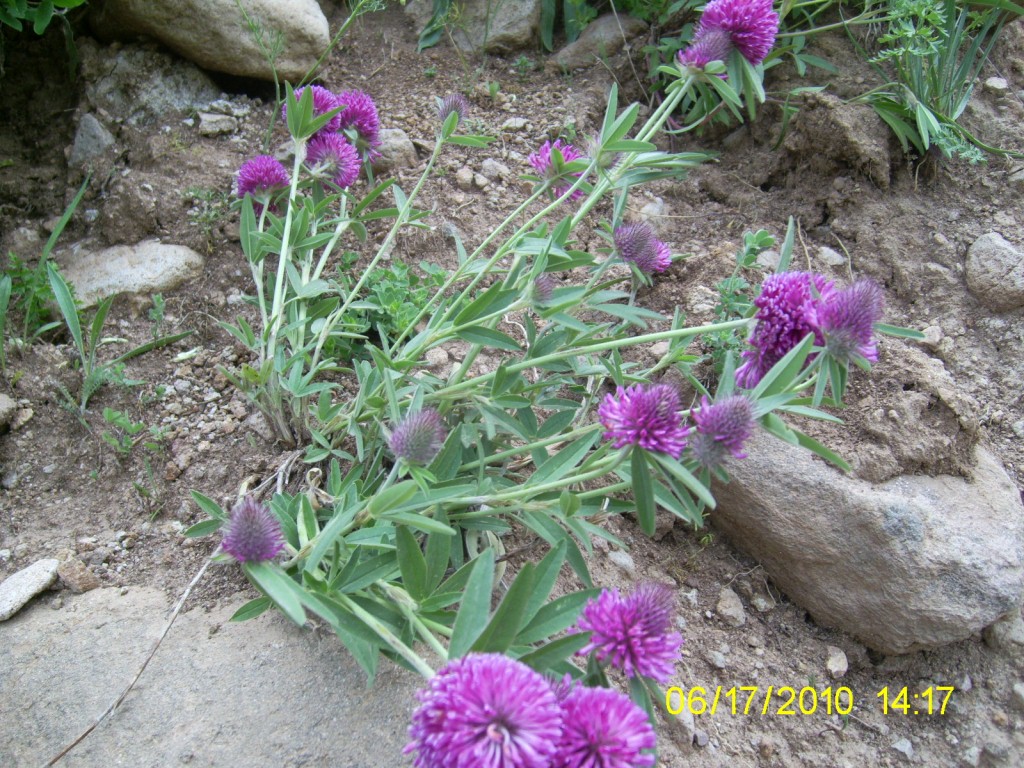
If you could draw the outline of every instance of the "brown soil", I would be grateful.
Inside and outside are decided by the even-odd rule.
[[[886,322],[917,328],[941,326],[943,340],[931,346],[886,339],[874,371],[854,377],[842,429],[818,427],[816,433],[850,460],[859,476],[879,481],[906,472],[970,474],[970,448],[979,438],[991,445],[1015,480],[1022,461],[1022,313],[992,316],[965,289],[965,250],[980,235],[993,229],[1017,238],[1024,215],[1016,165],[998,158],[977,167],[955,162],[921,168],[905,159],[871,109],[842,102],[874,82],[843,36],[816,40],[813,51],[842,65],[825,95],[809,97],[778,149],[781,107],[769,103],[755,124],[677,143],[676,149],[718,151],[719,160],[696,169],[685,182],[653,184],[632,206],[663,199],[662,236],[676,252],[693,254],[638,296],[638,303],[669,315],[679,306],[692,324],[712,320],[715,284],[730,273],[745,230],[769,229],[781,241],[789,215],[801,225],[795,260],[846,284],[852,275],[873,277],[887,290]],[[94,179],[62,242],[133,243],[150,236],[191,247],[208,257],[202,279],[168,294],[164,332],[193,329],[190,339],[132,360],[126,372],[140,388],[106,387],[94,396],[83,420],[62,407],[59,386],[75,389],[67,348],[58,338],[9,355],[7,376],[0,384],[22,408],[12,432],[0,438],[3,485],[0,530],[0,575],[5,576],[37,559],[70,550],[110,585],[159,585],[177,596],[216,545],[212,539],[186,540],[181,531],[204,517],[189,497],[193,489],[230,505],[244,477],[253,485],[273,476],[291,456],[266,439],[245,400],[216,369],[243,361],[246,353],[216,324],[244,311],[239,295],[252,291],[232,214],[201,227],[186,189],[230,191],[236,167],[259,150],[271,109],[262,85],[241,96],[236,82],[234,100],[253,107],[235,137],[203,138],[183,115],[169,115],[154,125],[120,128],[117,159]],[[914,763],[931,766],[1015,765],[1024,760],[1024,718],[1011,688],[1024,678],[1024,661],[977,638],[941,650],[895,658],[877,658],[848,636],[816,626],[766,579],[761,569],[712,533],[674,528],[657,541],[646,540],[629,518],[610,523],[631,548],[634,569],[617,567],[599,547],[593,559],[595,581],[614,586],[649,578],[677,584],[686,656],[678,671],[680,686],[823,685],[828,645],[844,649],[851,669],[841,682],[855,693],[854,716],[703,716],[696,719],[699,747],[678,743],[686,730],[666,724],[662,731],[662,765],[679,767],[691,759],[710,766],[888,766],[909,762],[893,745],[910,740]],[[428,142],[434,134],[433,95],[468,91],[480,132],[500,137],[487,151],[451,147],[420,200],[435,230],[400,237],[392,258],[451,264],[451,241],[441,231],[454,226],[465,243],[477,243],[527,189],[525,156],[546,138],[574,129],[581,137],[597,128],[609,83],[618,79],[623,99],[644,99],[644,90],[623,58],[568,77],[517,71],[512,58],[465,64],[445,45],[417,55],[412,24],[396,9],[361,21],[327,63],[321,80],[334,90],[359,87],[375,95],[384,125]],[[9,46],[0,119],[0,192],[0,227],[6,247],[30,258],[80,184],[81,173],[65,168],[81,84],[65,78],[59,38]],[[1024,146],[1021,99],[978,89],[966,118],[973,131],[1003,145]],[[164,449],[119,457],[102,439],[104,406],[168,431]],[[954,705],[945,716],[880,715],[878,690],[955,685]],[[138,344],[150,337],[149,302],[121,299],[107,322],[112,332]],[[207,608],[247,587],[237,568],[214,567],[199,585],[190,604]],[[1018,22],[1007,33],[994,63],[1019,89],[1024,75],[1024,35]],[[483,158],[494,158],[512,169],[512,179],[460,191],[455,176],[464,165],[478,171]],[[735,589],[748,605],[746,625],[729,628],[713,610],[724,586]],[[781,66],[767,84],[778,93],[805,82]],[[297,461],[286,478],[291,490],[299,489],[305,468]],[[820,258],[824,245],[849,258],[833,267]],[[409,188],[426,160],[419,167],[400,169],[398,179]],[[879,418],[897,411],[905,428],[895,431]],[[140,214],[137,203],[145,195],[158,201],[152,213]],[[509,117],[526,118],[525,130],[502,130]],[[755,595],[769,600],[763,613],[748,606]],[[497,97],[488,96],[486,81],[501,82]]]

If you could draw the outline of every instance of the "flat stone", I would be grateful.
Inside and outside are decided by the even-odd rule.
[[[985,308],[998,313],[1010,311],[1024,306],[1024,251],[1009,242],[1000,233],[990,232],[979,237],[968,249],[966,268],[967,288]]]
[[[229,115],[211,112],[200,112],[198,129],[200,134],[204,136],[211,137],[234,134],[237,130],[239,125],[237,119]]]
[[[64,255],[60,257],[66,264],[62,269],[62,274],[74,286],[77,298],[87,307],[95,304],[104,297],[120,293],[151,294],[169,291],[188,280],[195,279],[201,275],[204,261],[202,256],[186,246],[163,244],[155,240],[146,240],[132,246],[117,246],[97,251],[80,252],[71,257]]]
[[[503,131],[520,131],[525,130],[529,122],[524,118],[514,117],[510,117],[504,121],[501,127]]]
[[[457,47],[464,52],[506,53],[535,46],[538,35],[542,0],[516,0],[495,5],[494,0],[460,0],[458,24],[451,27],[452,37]],[[414,18],[420,29],[431,19],[433,4],[419,0],[405,4],[405,11]]]
[[[728,626],[735,627],[743,626],[746,622],[746,617],[743,605],[738,595],[730,588],[726,587],[721,590],[718,601],[716,605],[716,612]]]
[[[846,262],[846,257],[831,247],[823,246],[818,249],[819,258],[827,265],[835,267],[844,265]]]
[[[903,738],[898,740],[891,745],[892,749],[900,753],[908,760],[912,759],[914,754],[914,749],[912,744],[909,739]]]
[[[481,165],[481,173],[492,181],[499,181],[511,177],[512,173],[508,166],[492,158],[486,158]]]
[[[648,25],[638,18],[624,14],[609,13],[591,21],[583,30],[577,40],[567,45],[556,54],[548,65],[549,69],[567,71],[596,65],[622,50],[630,39],[646,31]]]
[[[848,660],[846,654],[842,649],[835,646],[828,646],[827,651],[826,669],[832,679],[837,679],[845,676],[848,670]]]
[[[139,35],[153,37],[180,55],[206,69],[239,76],[273,80],[275,73],[282,79],[295,82],[303,78],[331,43],[328,23],[316,0],[247,0],[244,7],[249,16],[260,24],[266,43],[278,38],[284,42],[273,68],[261,50],[256,37],[248,28],[239,3],[231,0],[108,0],[93,11],[90,19],[92,28],[103,38],[124,38]]]
[[[381,155],[372,162],[375,173],[412,167],[418,163],[418,157],[415,146],[405,131],[398,129],[383,129],[379,131],[380,144],[376,149]]]
[[[985,629],[982,635],[987,646],[997,650],[1014,651],[1024,647],[1024,620],[1022,620],[1021,611],[1018,607]]]
[[[82,116],[77,129],[68,161],[69,165],[75,167],[83,166],[100,157],[116,142],[114,137],[93,114],[87,113]]]
[[[1017,607],[1024,589],[1024,515],[1019,492],[995,456],[977,446],[972,481],[952,476],[901,476],[878,485],[847,476],[803,450],[760,433],[747,444],[748,458],[728,464],[731,482],[713,487],[718,504],[711,521],[738,547],[760,563],[777,586],[822,625],[843,629],[880,653],[895,654],[934,648],[968,638]],[[957,514],[950,515],[950,499],[957,499]]]
[[[0,622],[11,618],[34,597],[52,586],[57,578],[58,561],[54,559],[43,559],[16,572],[0,583]],[[5,680],[10,679],[2,675]]]
[[[18,409],[17,402],[5,393],[0,393],[0,434],[7,431]]]
[[[636,569],[635,561],[629,553],[623,550],[612,550],[608,552],[608,559],[623,571],[629,574],[636,574]]]

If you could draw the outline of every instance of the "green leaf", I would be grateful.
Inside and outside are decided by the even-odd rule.
[[[405,480],[375,494],[370,500],[366,508],[368,514],[376,518],[386,513],[391,509],[399,506],[414,496],[418,488],[417,484],[411,480]]]
[[[480,326],[459,330],[457,336],[466,341],[488,347],[517,352],[521,351],[520,345],[508,335],[499,331]]]
[[[185,538],[197,538],[206,536],[217,532],[223,526],[223,521],[218,519],[212,519],[199,522],[189,527],[184,533]]]
[[[485,628],[472,646],[472,651],[503,653],[511,646],[513,639],[520,631],[526,610],[536,583],[536,567],[527,562],[521,569]]]
[[[448,143],[475,148],[485,148],[496,139],[493,137],[482,135],[454,135],[448,138]]]
[[[565,559],[566,553],[566,542],[562,541],[552,548],[536,567],[535,587],[524,612],[522,621],[524,625],[529,624],[546,602],[556,581]]]
[[[68,284],[53,264],[48,261],[47,268],[49,282],[68,329],[71,334],[83,363],[85,362],[87,355],[84,345],[83,335],[77,308]]]
[[[473,567],[464,592],[460,607],[455,620],[449,645],[449,660],[458,658],[468,653],[486,625],[492,594],[495,562],[493,549],[488,548],[472,561]]]
[[[595,431],[582,436],[568,446],[565,447],[538,467],[528,481],[528,485],[535,486],[545,484],[562,479],[576,467],[595,442],[599,433]]]
[[[33,27],[33,31],[38,35],[42,35],[48,26],[53,16],[54,10],[53,0],[43,0],[35,10],[35,18]]]
[[[654,499],[653,480],[646,461],[646,451],[634,446],[631,452],[631,469],[632,487],[636,504],[637,517],[641,528],[646,535],[653,537],[656,525],[656,511]]]
[[[921,340],[925,339],[925,335],[919,331],[913,329],[881,323],[874,324],[874,330],[879,333],[895,337],[912,339],[917,340]]]
[[[450,536],[454,536],[456,532],[451,527],[424,515],[410,512],[392,512],[381,515],[379,519],[395,523],[407,525],[427,533]]]
[[[425,562],[426,566],[425,581],[425,590],[427,594],[433,593],[441,582],[447,569],[451,554],[451,550],[454,540],[451,536],[439,534],[429,534],[425,545]],[[447,524],[448,520],[442,508],[438,506],[435,510],[434,519],[441,524]]]
[[[304,626],[306,617],[300,596],[302,592],[302,588],[275,565],[268,562],[250,562],[242,565],[242,569],[253,583],[292,621],[299,626]]]
[[[811,451],[837,467],[847,472],[853,471],[851,466],[840,456],[829,448],[808,435],[796,429],[790,428],[791,432],[795,434],[799,445]]]
[[[404,586],[412,598],[418,602],[429,594],[427,583],[427,564],[419,543],[408,527],[400,524],[396,529],[396,540],[398,561]]]
[[[545,640],[555,634],[564,630],[573,624],[587,601],[598,594],[600,590],[588,589],[562,596],[542,607],[533,619],[515,638],[515,643],[526,645]]]
[[[227,515],[215,501],[196,491],[192,491],[191,494],[193,499],[200,509],[212,518],[218,521],[223,522],[227,519]]]
[[[527,654],[521,656],[518,660],[540,673],[544,673],[552,669],[557,664],[570,658],[578,651],[587,645],[590,639],[590,633],[574,633],[558,639],[546,644]]]
[[[498,282],[489,288],[461,311],[453,321],[456,326],[468,324],[481,317],[499,312],[510,306],[518,296],[516,291],[502,289],[502,283]]]
[[[272,601],[268,597],[264,596],[249,601],[239,608],[228,621],[237,622],[243,622],[255,618],[263,613],[272,605]]]

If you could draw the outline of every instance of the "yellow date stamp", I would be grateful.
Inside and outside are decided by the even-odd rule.
[[[665,707],[670,714],[677,715],[685,711],[694,716],[724,714],[735,716],[810,716],[818,714],[843,716],[851,714],[858,702],[852,689],[846,686],[817,688],[813,686],[723,686],[719,685],[712,688],[671,686],[665,692]],[[887,686],[878,691],[873,702],[879,706],[883,715],[944,715],[954,690],[954,686],[932,686],[916,692],[907,687],[891,688]]]

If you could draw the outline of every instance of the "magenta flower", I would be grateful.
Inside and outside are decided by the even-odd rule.
[[[663,685],[671,676],[675,662],[680,658],[679,648],[683,640],[679,633],[671,631],[672,589],[662,584],[648,583],[642,585],[630,596],[623,598],[617,590],[605,590],[595,599],[588,601],[577,624],[578,632],[591,632],[590,642],[578,652],[582,656],[594,651],[596,659],[622,670],[627,676],[634,677],[640,675],[652,678]]]
[[[824,346],[830,356],[844,363],[849,363],[856,355],[872,363],[877,362],[877,348],[873,336],[874,324],[880,320],[884,303],[882,289],[871,280],[864,279],[847,288],[833,292],[818,312],[821,333],[824,338]]]
[[[309,142],[305,164],[316,173],[322,173],[331,178],[337,186],[344,189],[349,187],[357,180],[361,167],[360,158],[356,150],[342,135],[335,133],[317,135]]]
[[[679,396],[670,385],[643,385],[637,384],[624,389],[618,388],[615,395],[607,394],[598,411],[599,419],[607,431],[603,435],[604,439],[614,440],[614,448],[621,448],[627,445],[635,445],[647,450],[667,453],[677,460],[686,444],[685,438],[687,431],[681,422]]]
[[[237,190],[239,198],[243,198],[247,195],[252,195],[257,204],[257,212],[261,209],[262,205],[268,204],[276,194],[290,187],[290,179],[288,171],[276,158],[268,155],[260,155],[245,162],[238,171],[237,178]]]
[[[376,106],[371,96],[360,90],[350,90],[339,93],[336,97],[339,105],[345,107],[340,114],[340,129],[353,129],[357,135],[356,145],[360,149],[372,151],[372,148],[379,145],[380,120]]]
[[[336,109],[340,106],[334,94],[326,88],[316,85],[311,85],[313,96],[313,110],[314,116],[320,116]],[[341,119],[340,114],[335,114],[315,135],[326,134],[336,132],[341,126]],[[293,92],[297,103],[301,99],[306,87],[300,87]],[[287,102],[281,108],[282,119],[287,121]]]
[[[558,138],[554,142],[546,141],[536,152],[529,155],[527,160],[541,178],[550,182],[561,178],[552,161],[552,150],[558,150],[566,164],[567,163],[582,158],[582,154],[571,144],[564,142]],[[554,187],[554,193],[557,198],[563,195],[575,181]],[[569,198],[574,201],[583,197],[583,191],[577,188]],[[573,177],[578,178],[582,174],[576,173]]]
[[[447,663],[417,695],[420,704],[414,712],[409,732],[411,741],[404,751],[416,753],[414,768],[551,768],[561,734],[561,707],[548,681],[526,665],[501,654],[470,654]]]
[[[665,271],[671,264],[671,251],[669,247],[656,238],[654,231],[647,222],[623,224],[614,231],[613,238],[615,248],[621,258],[625,261],[636,264],[641,271],[648,274]]]
[[[749,399],[742,395],[732,395],[714,403],[710,402],[706,396],[702,398],[701,407],[691,413],[696,426],[694,431],[689,435],[689,449],[702,467],[713,469],[723,463],[727,453],[736,458],[744,458],[746,454],[742,452],[743,444],[751,436],[754,426],[753,408]]]
[[[222,549],[241,563],[261,562],[273,559],[285,546],[280,523],[267,508],[248,496],[232,509],[222,543]]]
[[[725,61],[731,50],[735,49],[754,66],[762,63],[774,45],[779,26],[779,18],[772,8],[772,0],[712,0],[706,6],[694,34],[691,45],[677,56],[682,65],[702,70],[711,60]]]
[[[646,768],[655,764],[656,735],[644,711],[624,694],[605,688],[579,687],[572,690],[562,703],[562,735],[557,756],[552,764],[553,768]]]
[[[819,323],[819,310],[834,290],[834,284],[823,276],[802,272],[787,272],[770,275],[764,280],[760,294],[754,303],[758,310],[755,316],[757,323],[748,342],[753,348],[742,351],[744,363],[736,370],[736,381],[743,388],[753,388],[771,368],[810,333],[814,333],[818,346],[825,345]]]
[[[417,413],[409,415],[394,429],[389,440],[389,447],[395,456],[410,463],[425,465],[430,463],[443,446],[446,436],[443,420],[437,411],[432,409],[426,409]]]
[[[453,111],[458,115],[458,122],[462,122],[466,117],[469,111],[469,104],[465,97],[461,94],[454,93],[446,96],[442,99],[438,100],[437,112],[439,120],[443,123]]]

